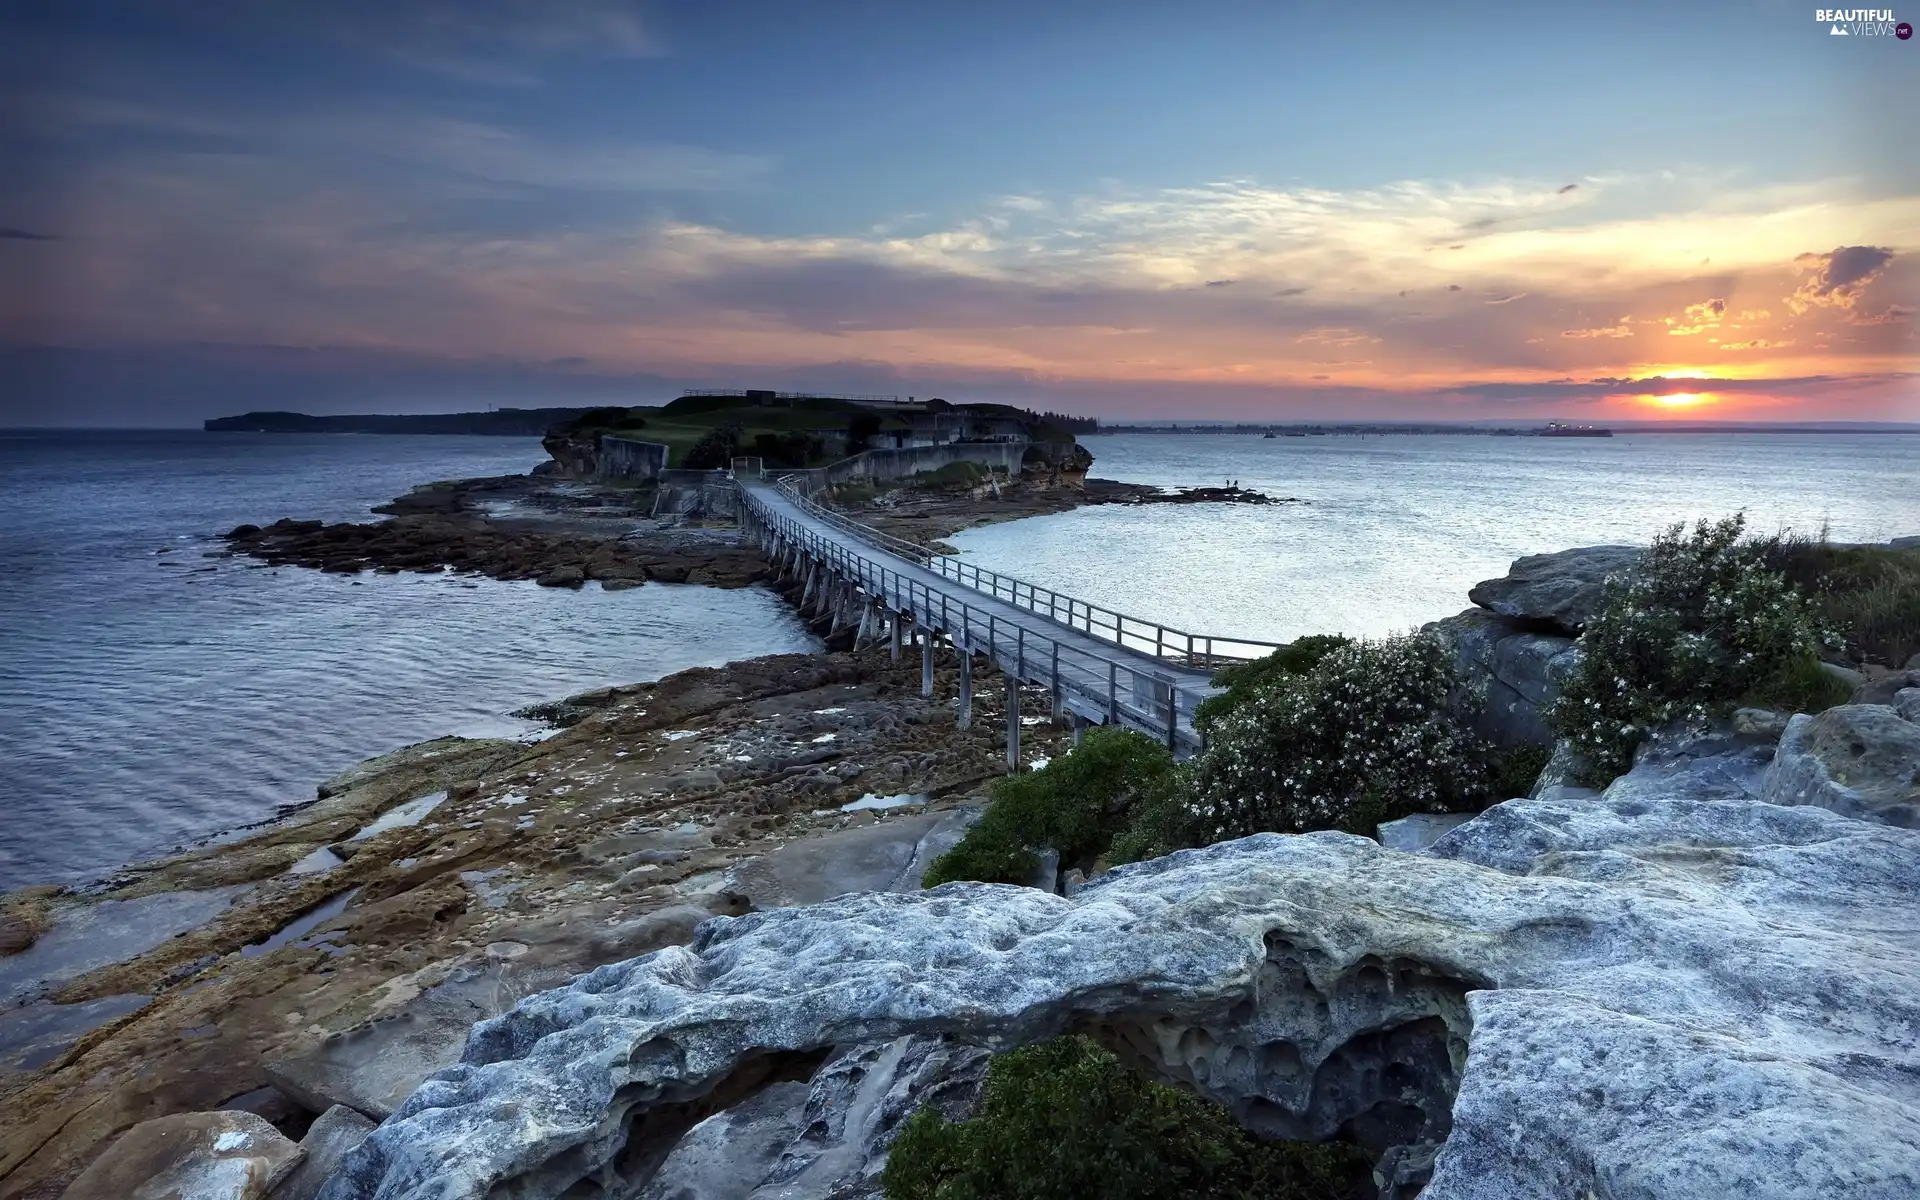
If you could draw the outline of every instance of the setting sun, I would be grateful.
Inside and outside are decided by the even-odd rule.
[[[1676,394],[1659,395],[1644,397],[1647,401],[1657,406],[1667,408],[1689,408],[1714,402],[1715,398],[1712,393],[1674,393]]]

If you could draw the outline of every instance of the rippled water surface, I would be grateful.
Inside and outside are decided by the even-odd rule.
[[[1241,435],[1112,435],[1087,438],[1096,476],[1172,487],[1235,481],[1275,496],[1302,498],[1306,503],[1261,508],[1229,505],[1099,507],[970,531],[949,539],[971,560],[1136,616],[1203,633],[1279,640],[1311,632],[1388,633],[1457,612],[1473,582],[1502,574],[1514,557],[1593,543],[1643,543],[1672,521],[1745,510],[1753,528],[1769,532],[1785,526],[1816,533],[1825,522],[1836,540],[1879,541],[1920,532],[1920,435],[1710,435],[1652,434],[1583,439],[1423,436],[1267,438]]]
[[[523,705],[599,686],[655,678],[688,667],[813,647],[814,641],[771,592],[653,585],[614,594],[442,576],[333,576],[298,568],[250,569],[244,559],[203,558],[219,531],[285,516],[367,520],[370,507],[427,480],[522,472],[545,458],[535,439],[150,433],[0,434],[0,862],[0,891],[38,881],[74,881],[213,832],[266,818],[280,805],[312,798],[314,784],[364,758],[443,733],[514,734],[534,727],[505,714]]]

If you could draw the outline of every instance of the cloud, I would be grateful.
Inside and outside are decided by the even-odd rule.
[[[1791,347],[1796,343],[1792,339],[1784,340],[1755,339],[1747,341],[1721,343],[1720,350],[1777,349]]]
[[[1579,183],[1570,183],[1558,189],[1556,194],[1564,195],[1573,192],[1579,188]]]
[[[1858,316],[1851,319],[1850,324],[1865,326],[1883,325],[1908,321],[1915,315],[1915,308],[1907,305],[1893,304],[1881,312],[1870,316]]]
[[[1699,303],[1688,305],[1678,322],[1673,318],[1665,318],[1664,323],[1671,327],[1666,331],[1673,336],[1690,336],[1719,325],[1727,312],[1727,302],[1721,298],[1715,298]]]
[[[1616,325],[1607,327],[1562,330],[1560,336],[1565,339],[1625,338],[1634,336],[1625,317]]]
[[[58,235],[45,234],[14,227],[0,227],[0,240],[35,241],[56,241],[61,240]]]
[[[1458,292],[1464,290],[1459,284],[1449,284],[1446,289],[1450,292]]]
[[[1803,314],[1815,307],[1831,307],[1851,311],[1868,283],[1874,280],[1895,256],[1889,248],[1870,246],[1842,246],[1826,254],[1805,253],[1796,257],[1795,262],[1807,277],[1786,301],[1794,313]]]
[[[1505,305],[1527,297],[1530,293],[1524,292],[1519,292],[1485,300],[1484,303],[1488,305]]]
[[[1218,280],[1210,280],[1206,282],[1205,286],[1209,288],[1223,288],[1231,286],[1238,281],[1230,279],[1220,279]]]
[[[325,6],[322,26],[340,41],[397,65],[430,73],[456,82],[484,86],[531,86],[557,65],[568,60],[629,60],[661,56],[666,48],[641,17],[638,4],[616,0],[405,0],[380,6],[380,20],[368,19],[370,4],[350,3]]]

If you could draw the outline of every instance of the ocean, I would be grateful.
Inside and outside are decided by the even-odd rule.
[[[1095,477],[1173,487],[1237,483],[1301,503],[1270,506],[1103,506],[964,532],[948,539],[972,561],[1131,615],[1190,631],[1263,640],[1290,640],[1306,633],[1391,634],[1462,610],[1474,582],[1504,574],[1515,557],[1585,545],[1646,542],[1671,523],[1744,511],[1754,532],[1829,530],[1834,540],[1867,542],[1920,534],[1920,434],[1632,434],[1603,439],[1435,435],[1281,437],[1129,434],[1087,437]]]
[[[510,711],[577,691],[818,644],[772,592],[657,585],[612,594],[445,576],[337,576],[207,556],[228,527],[286,517],[365,520],[372,506],[429,480],[524,472],[545,457],[534,439],[181,433],[0,433],[0,891],[38,882],[77,883],[312,798],[315,783],[367,757],[440,734],[520,735],[535,729]],[[971,560],[1140,616],[1204,633],[1279,640],[1310,632],[1389,633],[1462,610],[1468,588],[1523,554],[1605,542],[1643,542],[1669,522],[1745,510],[1757,531],[1790,527],[1865,542],[1920,532],[1920,436],[1641,435],[1589,440],[1433,436],[1286,438],[1118,435],[1087,438],[1096,476],[1172,486],[1237,482],[1303,503],[1272,506],[1107,506],[973,530],[951,538]]]
[[[539,588],[530,583],[409,574],[348,577],[201,556],[222,548],[216,536],[242,522],[265,523],[283,516],[366,521],[370,508],[429,480],[525,472],[546,457],[536,439],[391,436],[0,432],[0,865],[0,891],[40,882],[75,883],[206,836],[268,818],[281,806],[313,798],[315,784],[367,757],[447,733],[513,737],[538,728],[507,714],[528,704],[610,684],[649,680],[690,667],[818,646],[772,592],[653,584],[620,593]]]

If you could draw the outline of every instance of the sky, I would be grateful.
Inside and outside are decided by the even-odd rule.
[[[1119,420],[1920,420],[1920,43],[1869,22],[1837,36],[1809,4],[1741,3],[999,3],[543,0],[258,0],[235,4],[9,0],[0,6],[0,425],[174,426],[238,411],[389,412],[599,403],[657,404],[696,386],[1005,400]]]

